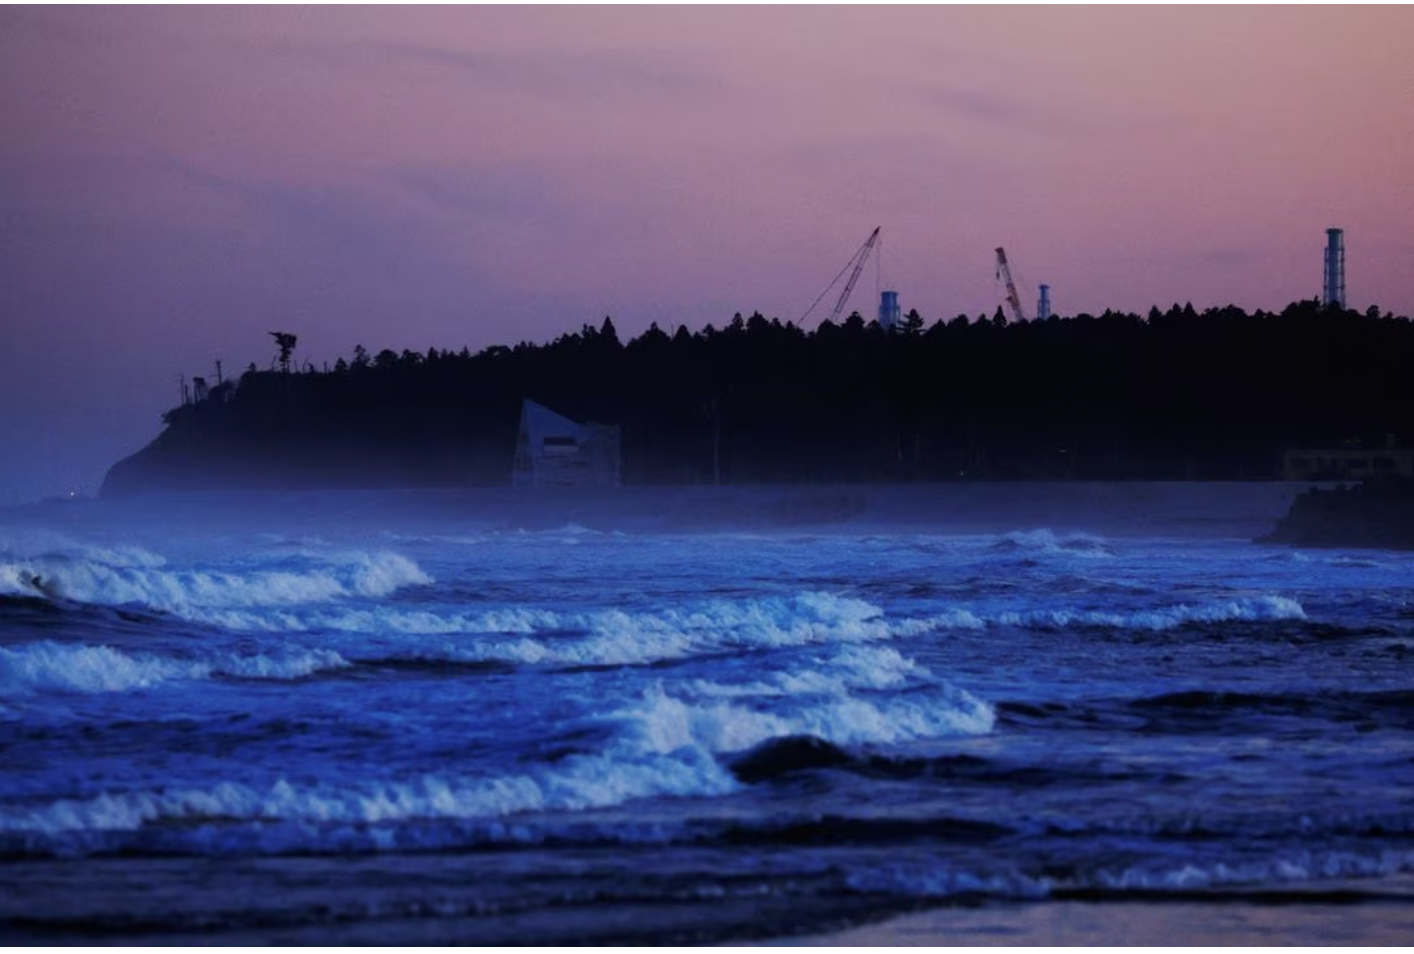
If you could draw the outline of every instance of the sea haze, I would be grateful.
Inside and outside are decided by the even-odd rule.
[[[1255,546],[1300,487],[1281,485],[1011,485],[643,490],[564,496],[502,491],[194,496],[46,505],[0,513],[0,938],[19,943],[700,943],[817,934],[919,909],[1037,912],[1085,901],[1090,912],[1222,900],[1230,922],[1259,924],[1266,943],[1328,941],[1304,914],[1339,904],[1341,930],[1408,921],[1414,860],[1414,679],[1414,553]],[[1304,913],[1283,936],[1279,906]],[[1076,944],[1116,940],[1072,929]]]

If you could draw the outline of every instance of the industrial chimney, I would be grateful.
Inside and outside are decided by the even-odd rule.
[[[1328,239],[1324,256],[1324,281],[1322,298],[1323,304],[1343,309],[1346,304],[1345,269],[1345,251],[1343,241],[1343,229],[1337,228],[1326,229]]]
[[[1047,284],[1039,284],[1039,297],[1037,309],[1037,321],[1043,321],[1049,319],[1052,314],[1051,302],[1049,294],[1050,286]]]
[[[897,291],[887,290],[882,292],[878,320],[880,325],[885,331],[889,331],[900,322],[901,314]]]

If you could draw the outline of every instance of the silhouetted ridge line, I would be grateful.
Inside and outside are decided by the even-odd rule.
[[[167,427],[147,448],[112,467],[103,488],[106,495],[179,488],[503,485],[509,483],[522,401],[532,399],[567,417],[621,426],[623,483],[655,484],[995,479],[1270,479],[1279,475],[1283,449],[1360,442],[1373,446],[1414,438],[1414,328],[1407,317],[1341,310],[1305,300],[1276,313],[1180,306],[1142,316],[1115,312],[1012,324],[1002,315],[937,322],[928,328],[914,311],[890,333],[856,315],[809,332],[760,315],[736,316],[725,328],[667,334],[656,327],[623,344],[609,319],[542,345],[491,346],[478,353],[364,351],[326,371],[250,371],[163,415]]]

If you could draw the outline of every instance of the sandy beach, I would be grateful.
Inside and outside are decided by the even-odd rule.
[[[1057,901],[974,907],[947,907],[905,915],[835,933],[780,939],[769,942],[772,946],[970,947],[1031,946],[1401,946],[1414,939],[1414,893],[1408,878],[1391,891],[1376,898],[1323,894],[1320,901],[1283,900],[1147,901],[1115,902]]]

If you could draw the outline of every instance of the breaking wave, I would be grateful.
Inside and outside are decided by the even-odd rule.
[[[40,808],[0,810],[0,833],[132,832],[157,822],[266,822],[376,824],[423,819],[490,819],[539,811],[592,809],[648,796],[688,796],[722,794],[737,785],[728,772],[696,751],[661,757],[641,757],[632,761],[605,755],[567,757],[552,771],[491,778],[446,778],[429,774],[413,780],[339,788],[331,785],[293,783],[282,779],[266,787],[225,782],[208,788],[168,789],[106,793],[89,799],[65,799]]]
[[[993,707],[965,691],[940,684],[919,692],[874,699],[859,698],[844,691],[784,699],[772,708],[711,697],[722,690],[710,684],[705,686],[707,699],[691,702],[667,693],[660,685],[645,692],[640,702],[617,717],[635,725],[648,746],[654,751],[665,752],[696,746],[718,754],[743,752],[768,740],[807,735],[841,746],[900,743],[930,738],[987,734],[996,723]],[[738,696],[742,687],[732,687],[724,692]]]
[[[1017,531],[1005,534],[988,548],[993,553],[1059,554],[1084,556],[1107,557],[1116,555],[1113,546],[1103,538],[1083,532],[1072,532],[1057,534],[1048,528],[1026,531]]]
[[[706,680],[693,680],[687,684],[694,695],[707,698],[784,697],[842,695],[853,689],[884,690],[903,687],[913,681],[930,676],[927,669],[889,646],[845,644],[838,647],[829,659],[820,661],[823,665],[772,671],[751,682],[726,685]]]
[[[428,774],[412,779],[359,785],[301,784],[282,779],[264,787],[227,781],[211,787],[116,792],[36,806],[0,807],[0,832],[57,837],[73,833],[136,832],[158,823],[194,824],[256,822],[372,825],[428,819],[487,821],[545,811],[576,811],[617,806],[637,799],[709,797],[743,787],[723,757],[775,739],[808,734],[842,747],[990,733],[996,719],[991,706],[962,690],[937,682],[905,696],[854,697],[840,680],[826,680],[804,696],[776,697],[785,683],[765,684],[763,698],[742,699],[749,687],[726,688],[703,682],[687,698],[657,682],[609,714],[588,717],[586,725],[608,730],[608,741],[591,749],[570,752],[518,774],[490,777],[456,777]],[[47,646],[29,657],[34,672],[86,691],[107,691],[192,675],[202,664],[184,670],[170,662],[149,659],[133,660],[105,648],[64,655]],[[902,676],[918,672],[919,667],[886,651],[879,660]],[[45,661],[76,658],[92,665],[43,668]],[[87,677],[106,668],[108,675]]]
[[[1043,629],[1078,627],[1120,628],[1162,631],[1186,625],[1238,621],[1303,620],[1307,618],[1304,609],[1298,601],[1273,594],[1197,604],[1180,604],[1156,609],[1125,613],[1085,610],[1048,609],[1001,613],[994,619],[998,624]]]
[[[107,646],[66,645],[47,641],[12,649],[0,647],[0,696],[16,696],[45,691],[80,693],[116,693],[150,688],[176,680],[198,680],[221,676],[233,678],[284,680],[304,678],[322,670],[345,667],[350,664],[337,653],[329,650],[288,650],[273,654],[225,655],[211,659],[181,659],[142,653],[129,654]]]
[[[213,611],[202,614],[203,621],[242,631],[271,632],[327,631],[380,636],[450,637],[438,643],[418,639],[412,652],[465,661],[496,661],[532,665],[633,665],[720,651],[903,639],[952,630],[980,631],[999,626],[1043,630],[1094,628],[1163,631],[1189,625],[1239,621],[1305,620],[1306,612],[1297,600],[1271,594],[1119,612],[1074,607],[992,611],[957,606],[918,617],[890,617],[881,606],[856,598],[812,591],[788,597],[712,602],[696,606],[635,613],[616,609],[574,612],[511,606],[477,613],[386,606]]]
[[[242,572],[174,569],[161,556],[136,548],[87,548],[79,553],[48,553],[30,557],[0,556],[0,595],[38,597],[113,606],[136,604],[191,619],[205,620],[215,611],[232,608],[279,608],[358,598],[382,598],[406,586],[430,584],[433,580],[412,561],[393,552],[355,552],[291,558],[287,569],[249,568]]]
[[[665,609],[654,612],[630,612],[616,609],[576,612],[511,607],[472,614],[396,607],[351,607],[334,610],[259,612],[232,611],[207,614],[207,621],[238,630],[276,632],[327,631],[362,634],[455,637],[439,644],[418,639],[408,651],[466,661],[499,661],[533,665],[635,665],[709,652],[874,641],[918,635],[938,627],[935,619],[889,619],[881,608],[865,601],[823,592],[805,592],[795,596],[738,601],[715,600],[695,607]],[[948,621],[964,626],[965,618],[949,616]]]
[[[1349,851],[1288,849],[1275,856],[1258,860],[1204,865],[1191,863],[1176,868],[1157,864],[1143,864],[1117,869],[1102,869],[1092,876],[1096,886],[1112,891],[1184,891],[1371,877],[1403,873],[1414,870],[1414,852],[1391,849],[1372,853],[1358,853]]]
[[[968,895],[1034,900],[1050,897],[1141,894],[1156,895],[1259,887],[1269,891],[1274,885],[1305,885],[1311,883],[1404,874],[1414,870],[1414,852],[1395,850],[1355,851],[1339,849],[1289,849],[1258,860],[1236,861],[1188,862],[1177,864],[1162,858],[1124,866],[1046,874],[1015,871],[983,874],[925,862],[898,862],[858,871],[849,876],[848,885],[856,891],[920,897],[949,897]]]

